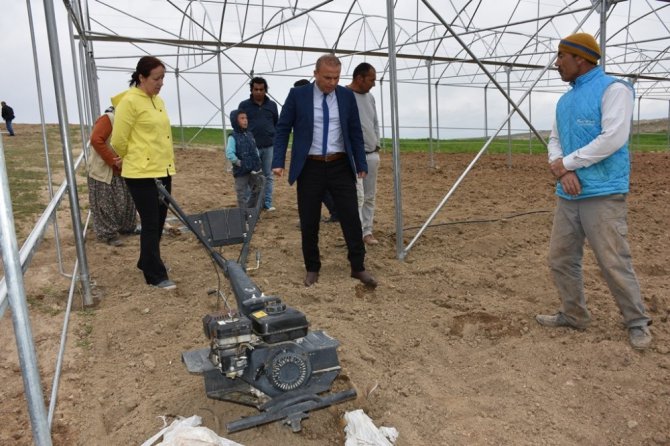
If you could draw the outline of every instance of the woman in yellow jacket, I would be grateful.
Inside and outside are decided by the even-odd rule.
[[[144,274],[145,279],[148,284],[167,290],[176,289],[176,284],[168,278],[167,270],[160,256],[160,240],[168,209],[159,199],[155,179],[159,179],[168,191],[171,191],[171,177],[175,174],[174,155],[170,122],[163,101],[158,95],[163,84],[165,73],[165,65],[158,59],[151,56],[144,56],[139,61],[130,81],[130,87],[116,109],[115,121],[111,138],[111,144],[116,152],[123,159],[121,175],[126,181],[141,220],[140,255],[137,266]]]

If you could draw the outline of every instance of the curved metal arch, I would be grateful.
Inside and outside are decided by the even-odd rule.
[[[542,26],[538,26],[533,34],[529,36],[528,40],[521,48],[518,53],[518,54],[508,57],[507,61],[512,64],[516,64],[522,55],[522,51],[530,46],[534,43],[537,44],[541,44],[547,48],[548,50],[553,51],[544,40],[540,40],[539,37],[540,32],[546,27],[553,24],[553,20],[551,18],[546,20]],[[557,12],[561,15],[564,11],[568,11],[570,6],[574,5],[579,0],[573,0],[573,2],[568,5],[566,5],[562,8]],[[576,15],[576,13],[584,11],[584,9],[575,11]],[[509,34],[512,32],[505,32]],[[520,33],[516,34],[524,35]]]
[[[667,4],[655,9],[653,9],[647,13],[643,15],[638,17],[621,28],[610,36],[608,37],[608,41],[609,40],[617,35],[623,31],[626,30],[632,25],[652,14],[655,14],[656,12],[668,7],[670,7],[670,3]]]
[[[352,0],[351,4],[345,16],[344,20],[343,20],[336,40],[333,45],[333,51],[337,48],[341,37],[342,37],[345,26],[353,8],[357,3],[357,0]]]
[[[439,84],[447,70],[455,63],[453,62],[448,62],[444,65],[446,65],[439,76],[437,76],[437,80],[436,80],[435,84]],[[489,34],[483,36],[479,36],[475,39],[474,39],[470,42],[471,44],[478,41],[483,41],[488,37],[497,33],[497,31],[494,31]],[[465,50],[461,48],[456,54],[454,57],[458,57],[465,53]]]
[[[531,43],[535,42],[535,43],[539,42],[538,38],[541,31],[546,27],[553,23],[552,19],[547,19],[547,21],[541,26],[537,28],[535,32],[531,35],[525,45],[522,46],[522,50],[528,47]],[[567,5],[559,10],[558,12],[561,13],[568,10],[569,6],[574,4],[579,0],[575,0],[569,5]],[[515,62],[522,56],[517,54],[516,58],[509,59],[510,61]],[[576,13],[584,10],[580,10],[575,12]]]
[[[312,23],[314,27],[320,35],[323,42],[324,46],[328,46],[327,40],[321,29],[309,10],[302,9],[302,13],[306,19],[301,45],[304,47],[307,40],[307,35],[310,23]],[[284,14],[288,11],[294,17],[297,10],[297,1],[295,7],[281,7],[271,16],[267,23],[270,25],[275,19],[279,18],[279,22],[275,26],[281,25],[285,16]],[[268,30],[264,28],[262,32],[258,34],[259,36],[259,40],[262,44],[263,39],[266,35]],[[252,64],[252,70],[254,69],[258,54],[260,50],[259,48],[255,50],[254,58]],[[301,63],[302,61],[302,55],[301,57]]]
[[[334,52],[336,52],[338,42],[339,43],[340,38],[345,35],[348,30],[352,28],[357,24],[362,21],[364,26],[367,22],[365,16],[362,16],[349,23],[345,28],[341,30],[340,34],[338,37],[338,41],[334,44],[332,48],[333,48]],[[367,49],[362,50],[366,52]]]
[[[563,15],[567,12],[564,11],[569,11],[568,7],[574,4],[579,0],[574,0],[571,5],[567,5],[563,8],[557,13],[551,16],[547,17],[547,21],[542,28],[538,28],[531,38],[529,38],[529,43],[523,46],[523,48],[527,48],[530,43],[538,37],[540,31],[544,29],[545,26],[549,25],[553,25],[553,18],[557,15]],[[592,8],[584,8],[571,12],[574,14],[579,13],[577,12],[587,11]],[[445,71],[449,68],[449,63],[439,78],[438,83]],[[465,50],[461,49],[457,54],[457,55],[461,54]],[[490,36],[486,35],[481,38],[483,40]],[[507,30],[506,34],[511,34],[513,33]],[[507,62],[515,65],[516,60],[513,62]],[[523,33],[514,33],[520,35],[526,35]],[[477,34],[482,31],[476,31],[473,33]],[[498,33],[500,31],[494,31],[494,33]],[[488,30],[493,30],[493,28],[489,28]],[[468,35],[472,32],[467,32]],[[500,28],[499,26],[495,29]],[[496,73],[499,71],[495,71]],[[472,41],[475,42],[475,40]]]
[[[400,53],[402,48],[412,45],[411,39],[418,35],[418,32],[412,34],[404,30],[402,26],[398,25],[397,20],[394,26],[396,26],[408,36],[404,43],[400,44],[397,43],[400,36],[397,35],[396,40],[396,44],[399,46],[396,46],[396,53]],[[389,66],[388,60],[382,72],[382,76],[379,78],[383,80],[384,76],[387,73]],[[433,26],[435,26],[432,24],[420,30],[423,31]],[[385,30],[384,34],[387,32]],[[379,49],[385,49],[384,48]]]
[[[437,52],[441,46],[442,40],[448,36],[448,32],[445,31],[440,41],[433,52],[432,57],[434,58],[437,54]],[[456,16],[459,17],[460,15],[474,0],[468,0],[468,1],[458,12]],[[481,5],[482,1],[483,0],[479,0],[479,2],[474,14],[473,15],[470,19],[470,24],[474,16]],[[438,83],[438,81],[436,81],[436,86]],[[437,26],[436,24],[436,28],[437,30]],[[465,29],[467,30],[467,26]],[[452,23],[453,25],[453,20]]]
[[[183,38],[184,28],[188,18],[192,19],[188,22],[191,23],[195,22],[191,13],[186,14],[189,10],[193,11],[193,3],[201,5],[203,11],[212,29],[211,36],[215,29],[206,8],[202,4],[202,0],[189,0],[183,12],[178,8],[169,0],[167,1],[174,6],[182,15],[179,30],[179,39]],[[178,46],[175,67],[180,72],[188,72],[190,69],[194,69],[204,65],[211,60],[216,57],[214,53],[207,59],[203,58],[201,63],[190,66],[189,67],[187,58],[187,69],[181,69],[179,63],[182,56],[181,52],[183,47]],[[211,51],[206,49],[204,46],[199,47],[203,53],[210,53]],[[204,37],[204,33],[206,32],[205,28],[201,26],[202,32],[201,37]],[[183,50],[191,49],[188,47]],[[188,55],[184,55],[184,57],[188,57]]]
[[[543,42],[537,39],[541,31],[547,26],[554,23],[553,22],[552,18],[548,18],[542,26],[537,28],[535,32],[530,36],[526,44],[521,47],[524,49],[534,42],[536,43]],[[437,78],[435,84],[438,85],[445,72],[448,70],[452,63],[448,63],[444,68],[441,74]],[[575,0],[570,4],[565,6],[558,11],[560,15],[565,11],[569,10],[569,7],[575,4],[579,0]],[[508,62],[513,64],[516,63],[522,54],[518,54],[515,59],[508,59]],[[482,36],[478,39],[473,39],[470,43],[476,42],[478,40],[484,41],[488,36],[487,34],[486,36]],[[466,51],[462,49],[455,55],[457,57]],[[575,13],[583,11],[585,9],[581,9],[575,12]],[[495,30],[493,34],[497,34],[499,32]],[[525,35],[522,33],[515,33],[519,35]],[[507,34],[512,34],[508,30]],[[498,70],[495,71],[497,74]]]
[[[669,46],[664,49],[665,50],[660,51],[654,59],[650,61],[646,64],[645,69],[641,69],[639,73],[643,73],[647,71],[645,70],[653,65],[659,63],[659,57],[664,54],[670,54],[670,46]],[[657,85],[661,81],[656,81],[652,83],[653,86]],[[645,90],[648,91],[652,88],[654,87],[650,86]],[[642,97],[645,93],[641,93],[637,96]]]

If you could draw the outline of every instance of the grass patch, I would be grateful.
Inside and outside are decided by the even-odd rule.
[[[24,227],[32,223],[35,216],[40,214],[45,208],[48,203],[48,177],[46,171],[46,157],[41,130],[32,125],[30,129],[19,124],[17,128],[17,136],[13,138],[2,138],[14,218],[18,233]],[[47,126],[48,159],[54,181],[54,188],[58,186],[64,177],[62,149],[59,128],[55,125]],[[75,153],[80,153],[81,143],[81,138],[78,126],[72,126],[70,133],[72,149]]]
[[[24,127],[19,124],[16,138],[3,138],[4,149],[15,221],[17,228],[28,226],[38,214],[42,212],[48,201],[48,187],[45,169],[46,161],[41,130],[33,126],[31,132],[24,131],[28,126]],[[219,128],[179,127],[172,127],[173,137],[176,145],[180,145],[182,130],[187,146],[203,146],[223,148],[223,130]],[[546,155],[546,149],[537,139],[514,135],[509,148],[506,134],[495,139],[488,148],[488,153],[497,154],[506,154],[511,146],[511,153]],[[49,146],[49,161],[54,179],[54,186],[58,187],[65,176],[63,166],[59,127],[55,125],[47,125],[47,139]],[[464,139],[432,140],[432,150],[436,153],[477,153],[484,145],[486,138],[462,138]],[[633,134],[630,146],[633,151],[653,152],[669,150],[667,132],[654,133]],[[428,152],[431,148],[431,142],[426,137],[416,139],[400,139],[400,152]],[[70,126],[70,140],[75,159],[81,148],[81,132],[79,126]],[[76,175],[79,196],[87,193],[85,169],[80,168]],[[386,152],[392,149],[391,139],[387,138],[382,141]]]
[[[56,316],[64,311],[64,303],[66,299],[66,292],[50,285],[48,285],[43,287],[37,295],[27,295],[27,301],[30,307],[30,308],[50,316]]]
[[[506,136],[505,136],[494,139],[487,149],[487,153],[496,154],[507,154],[511,147],[511,152],[515,154],[546,154],[546,148],[535,138],[530,139],[516,136],[512,138],[510,145]],[[432,140],[432,148],[435,153],[478,153],[486,142],[487,138],[471,138],[467,139]],[[668,138],[666,133],[646,134],[634,135],[629,145],[632,151],[649,152],[668,151]],[[426,137],[422,139],[400,139],[400,152],[429,152],[431,143]],[[392,139],[386,138],[382,142],[386,150],[392,150]]]
[[[173,140],[176,146],[181,145],[182,141],[182,133],[185,146],[192,145],[202,145],[217,146],[223,149],[223,141],[224,137],[222,129],[191,127],[172,127]],[[226,135],[230,135],[232,129],[228,128]]]
[[[668,142],[668,133],[647,133],[639,135],[633,134],[633,135],[629,144],[633,151],[651,152],[664,151],[670,150]]]
[[[94,310],[90,308],[86,308],[76,312],[81,319],[76,332],[77,337],[76,346],[85,350],[90,349],[93,345],[91,338],[94,328],[92,320],[96,314]]]
[[[511,146],[511,153],[528,154],[546,154],[546,148],[535,137],[531,138],[514,135],[509,146],[507,136],[500,136],[493,140],[487,149],[487,153],[498,154],[506,154]],[[223,148],[223,129],[188,127],[173,127],[172,132],[176,146],[181,144],[181,133],[183,129],[185,145],[208,145]],[[477,153],[483,146],[488,138],[464,138],[460,139],[432,140],[433,151],[437,153]],[[633,134],[630,147],[634,151],[641,151],[648,152],[668,150],[668,141],[667,133],[650,133],[637,135]],[[429,152],[431,143],[427,138],[418,138],[416,139],[400,139],[400,152]],[[385,149],[390,151],[392,147],[391,138],[386,138],[381,141]]]

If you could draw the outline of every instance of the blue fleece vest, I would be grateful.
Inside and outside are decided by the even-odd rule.
[[[236,131],[232,134],[235,140],[235,155],[241,162],[241,166],[233,166],[233,176],[236,177],[248,174],[253,171],[257,171],[261,170],[261,162],[259,157],[254,139],[250,132],[240,132]]]
[[[578,77],[572,84],[572,89],[562,96],[557,105],[556,116],[559,137],[564,157],[593,141],[601,132],[602,98],[605,91],[613,82],[621,82],[630,87],[630,85],[605,74],[601,67],[596,67],[587,73]],[[629,189],[630,163],[629,158],[628,141],[623,146],[607,158],[588,167],[580,168],[575,171],[581,184],[582,190],[581,194],[576,197],[565,194],[559,181],[555,192],[558,196],[570,200],[623,193],[627,193]]]

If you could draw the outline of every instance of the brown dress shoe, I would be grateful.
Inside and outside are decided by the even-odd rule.
[[[305,286],[308,287],[312,286],[314,283],[318,282],[318,272],[315,272],[307,271],[305,276],[304,283]]]
[[[363,239],[364,243],[368,245],[376,245],[380,242],[371,234],[369,234],[363,237]]]
[[[364,270],[365,271],[357,271],[359,272],[351,271],[351,277],[359,280],[365,285],[371,287],[375,287],[379,284],[370,273]]]

